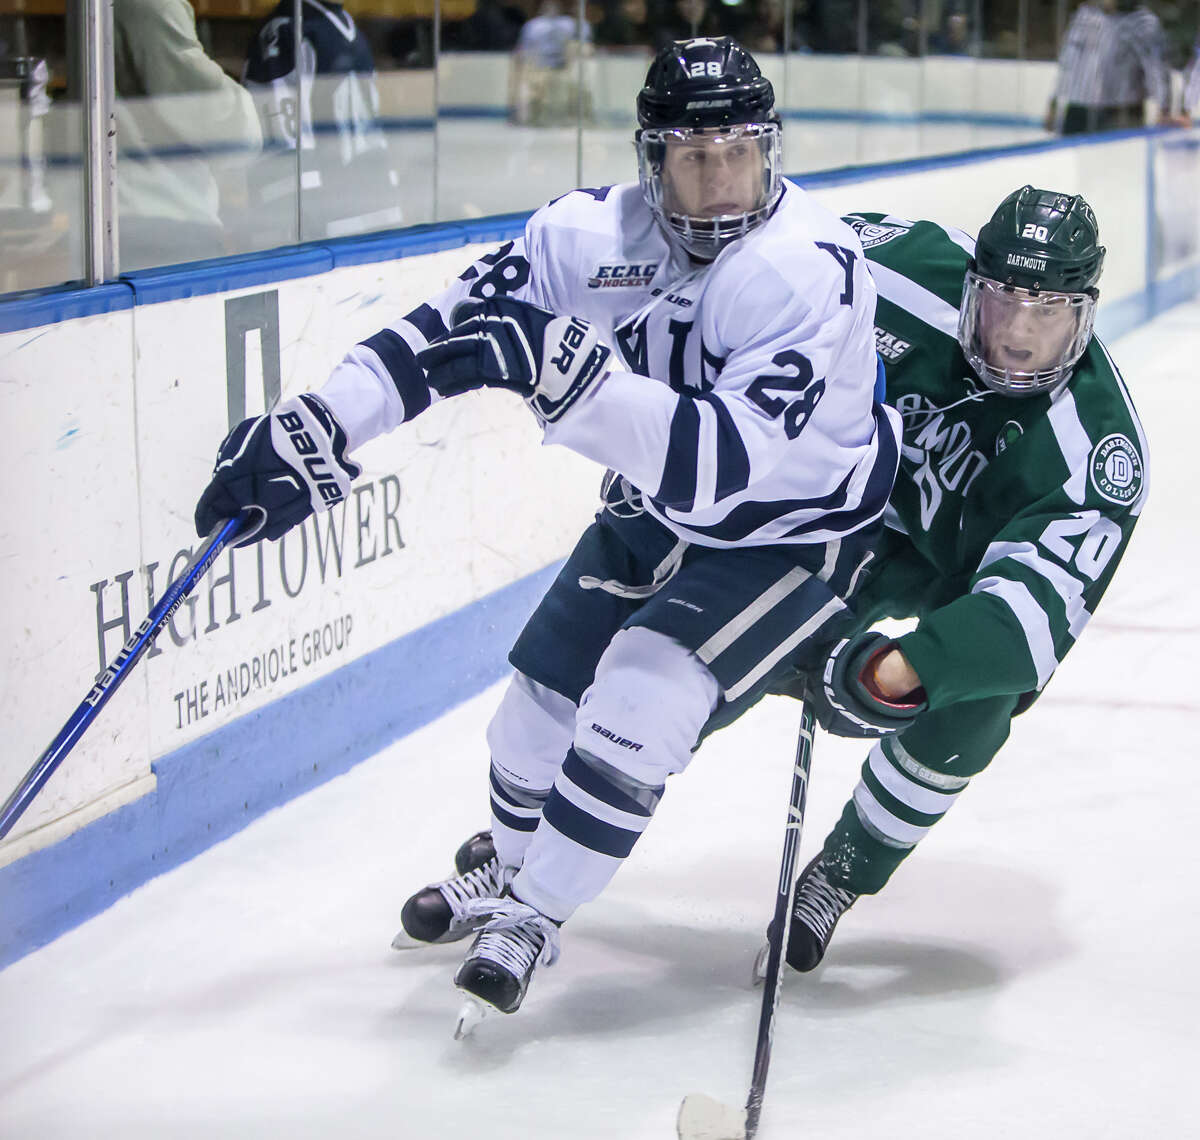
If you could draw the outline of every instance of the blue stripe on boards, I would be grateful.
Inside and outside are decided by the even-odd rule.
[[[693,509],[696,495],[700,416],[693,400],[685,395],[679,395],[671,422],[668,446],[661,485],[653,498],[657,504],[679,511],[687,512]]]
[[[506,652],[522,625],[563,564],[556,562],[394,641],[154,761],[155,790],[85,826],[51,846],[35,851],[0,869],[0,968],[18,959],[102,911],[135,888],[242,829],[260,815],[329,780],[478,693],[510,672]]]
[[[750,461],[745,445],[728,408],[720,398],[711,393],[696,393],[695,399],[703,401],[714,409],[717,421],[717,444],[716,449],[717,473],[715,497],[717,501],[746,489],[750,478]]]
[[[629,855],[641,833],[627,830],[597,819],[571,803],[556,789],[552,789],[543,812],[543,819],[562,835],[587,849],[622,860]]]
[[[321,246],[302,245],[278,250],[134,271],[121,276],[133,287],[137,305],[166,302],[261,285],[271,286],[282,281],[322,275],[333,269],[333,257],[329,250]]]
[[[603,775],[598,769],[590,765],[579,756],[575,749],[571,748],[568,752],[562,768],[562,775],[574,785],[595,798],[621,811],[649,818],[653,812]],[[651,790],[660,798],[665,788],[660,786]]]
[[[133,309],[135,302],[134,290],[127,282],[118,282],[89,288],[70,286],[59,288],[33,290],[9,295],[0,306],[0,333],[39,327],[78,318]]]
[[[422,225],[370,235],[333,239],[314,245],[172,267],[176,279],[169,288],[139,288],[135,304],[149,304],[187,296],[200,296],[303,275],[320,270],[261,269],[278,255],[321,249],[333,265],[366,264],[425,254],[468,244],[509,240],[521,234],[532,210],[468,220]],[[1099,147],[1139,136],[1159,141],[1170,137],[1173,128],[1136,128],[1127,130],[1053,138],[919,158],[788,174],[788,180],[802,187],[849,185],[886,177],[911,175],[922,171],[977,164],[1003,157],[1036,154],[1044,151]],[[82,288],[75,282],[30,294],[10,294],[0,301],[0,332],[30,328],[129,306],[113,304],[109,286]],[[1188,267],[1189,279],[1172,278],[1173,289],[1150,301],[1155,313],[1193,294],[1194,268]],[[1130,313],[1147,301],[1147,284],[1133,296],[1114,299]],[[1109,338],[1130,330],[1145,312],[1108,325]],[[150,270],[122,276],[128,281],[160,271]],[[442,107],[438,113],[443,117],[456,112]]]
[[[361,343],[375,352],[383,363],[395,386],[404,406],[404,422],[409,421],[430,406],[431,398],[423,371],[417,363],[412,349],[400,335],[391,329],[384,329]]]

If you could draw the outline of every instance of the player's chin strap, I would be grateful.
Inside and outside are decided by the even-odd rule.
[[[651,582],[645,585],[635,586],[622,583],[614,579],[602,580],[592,576],[582,576],[577,580],[581,589],[599,589],[619,597],[635,600],[645,599],[656,593],[678,571],[684,554],[689,543],[681,538],[654,570]]]

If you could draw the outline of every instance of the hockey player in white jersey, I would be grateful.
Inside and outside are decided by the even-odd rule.
[[[684,770],[701,738],[754,703],[786,666],[840,634],[869,562],[898,462],[898,416],[875,401],[874,290],[855,232],[781,178],[780,127],[771,86],[740,44],[720,37],[677,42],[657,54],[638,99],[640,183],[571,192],[533,214],[522,236],[471,267],[449,289],[353,349],[319,392],[294,397],[229,434],[195,516],[199,533],[249,506],[263,519],[253,537],[276,537],[311,513],[343,499],[358,468],[347,456],[364,442],[420,414],[432,402],[482,385],[509,388],[525,398],[549,442],[563,444],[608,468],[601,509],[509,654],[515,673],[489,728],[491,832],[465,844],[456,877],[418,891],[403,907],[398,947],[475,938],[454,982],[472,998],[508,1013],[518,1009],[536,965],[557,957],[560,925],[604,889],[653,816],[668,776]]]

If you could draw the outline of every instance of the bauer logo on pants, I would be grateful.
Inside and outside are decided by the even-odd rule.
[[[1099,442],[1092,453],[1089,463],[1089,472],[1092,485],[1103,498],[1111,502],[1124,505],[1132,503],[1141,493],[1144,482],[1144,472],[1141,458],[1136,448],[1127,437],[1121,434],[1111,434]]]

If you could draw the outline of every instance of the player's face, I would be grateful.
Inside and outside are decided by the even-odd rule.
[[[1080,310],[1075,295],[1043,292],[1038,295],[1024,289],[993,285],[980,297],[979,334],[986,363],[999,370],[1009,370],[1015,373],[1031,373],[1056,367],[1067,353],[1079,329]]]
[[[760,208],[764,194],[764,156],[759,141],[753,137],[740,136],[736,133],[704,135],[696,133],[689,138],[667,141],[662,175],[665,207],[671,213],[706,219],[742,214]]]

